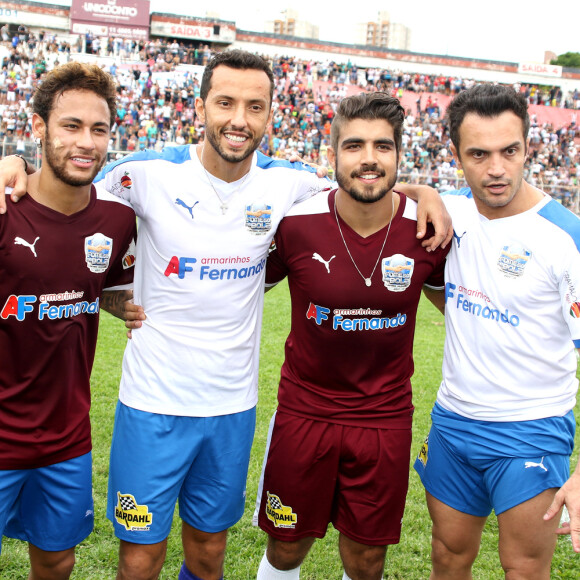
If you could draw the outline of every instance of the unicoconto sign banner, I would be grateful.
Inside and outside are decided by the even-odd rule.
[[[147,40],[149,36],[150,0],[72,0],[71,9],[71,32],[77,34],[91,33],[95,36],[124,37]]]

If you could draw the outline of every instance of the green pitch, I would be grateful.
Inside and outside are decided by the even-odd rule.
[[[115,578],[117,543],[105,514],[109,449],[125,339],[123,324],[105,313],[102,317],[99,344],[92,378],[93,392],[92,416],[94,473],[95,532],[77,548],[77,562],[72,578],[80,580],[102,580]],[[225,573],[226,580],[249,580],[254,578],[266,544],[266,536],[259,529],[251,527],[251,518],[264,450],[269,420],[276,405],[276,390],[283,357],[283,345],[289,329],[289,300],[287,288],[284,284],[266,295],[262,348],[257,429],[250,465],[245,516],[230,532]],[[420,306],[415,341],[415,373],[413,381],[415,410],[413,455],[417,454],[429,427],[429,413],[439,384],[444,333],[443,317],[427,302],[423,301]],[[388,549],[385,580],[424,580],[429,576],[430,529],[421,483],[412,469],[401,543]],[[336,532],[330,527],[326,538],[317,542],[302,568],[301,579],[306,580],[338,580],[343,576],[338,554]],[[480,554],[474,569],[474,579],[493,580],[503,578],[496,549],[497,528],[492,517],[484,533]],[[0,567],[0,580],[25,580],[28,574],[27,549],[23,543],[4,538]],[[552,579],[580,579],[580,556],[573,553],[569,538],[559,538],[552,569]],[[167,558],[161,577],[165,580],[176,580],[181,563],[180,526],[176,517],[168,544]],[[579,452],[575,450],[572,461],[575,466]]]

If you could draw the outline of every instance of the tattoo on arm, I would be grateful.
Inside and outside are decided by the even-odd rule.
[[[115,291],[104,291],[101,297],[100,304],[101,308],[105,310],[114,316],[122,320],[126,320],[125,315],[125,303],[133,298],[133,290],[117,290]]]

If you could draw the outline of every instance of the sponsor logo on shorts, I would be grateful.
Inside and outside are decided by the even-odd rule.
[[[278,528],[295,528],[297,521],[297,514],[293,513],[291,506],[284,506],[278,495],[271,494],[267,491],[267,502],[265,508],[266,514],[269,520],[273,522],[274,526]]]
[[[428,460],[428,437],[427,437],[424,442],[421,448],[418,457],[418,459],[425,467]]]
[[[132,494],[123,494],[117,492],[118,501],[115,510],[115,519],[121,525],[125,526],[126,530],[131,531],[145,531],[149,530],[152,522],[153,514],[149,512],[147,505],[139,505]]]

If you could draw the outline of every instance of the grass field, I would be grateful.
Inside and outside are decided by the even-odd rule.
[[[117,543],[105,514],[109,448],[124,345],[124,329],[121,323],[105,313],[102,317],[99,344],[93,374],[93,404],[92,411],[94,460],[95,532],[77,549],[77,563],[72,577],[81,580],[114,579],[117,556]],[[268,423],[276,404],[276,390],[283,357],[283,346],[289,327],[289,300],[286,285],[267,294],[264,320],[257,429],[250,465],[246,510],[243,519],[230,531],[225,576],[226,580],[249,580],[254,578],[266,544],[266,536],[259,530],[251,526],[251,518],[265,444]],[[444,334],[443,317],[424,300],[420,306],[415,343],[415,375],[413,380],[415,413],[413,454],[417,453],[429,428],[429,414],[439,382]],[[388,549],[385,578],[391,580],[417,580],[429,578],[430,527],[421,484],[412,470],[401,544]],[[342,570],[338,556],[336,532],[330,527],[326,538],[317,542],[302,568],[301,579],[306,580],[329,580],[342,578]],[[496,550],[498,530],[492,517],[485,530],[480,554],[474,569],[474,578],[484,580],[503,579]],[[23,543],[5,539],[0,564],[0,580],[25,580],[28,571],[27,550]],[[573,553],[569,538],[559,538],[551,578],[577,580],[580,576],[580,556]],[[169,541],[167,559],[160,578],[167,580],[176,580],[181,563],[180,528],[176,517]],[[573,456],[573,465],[579,456],[576,449]]]

